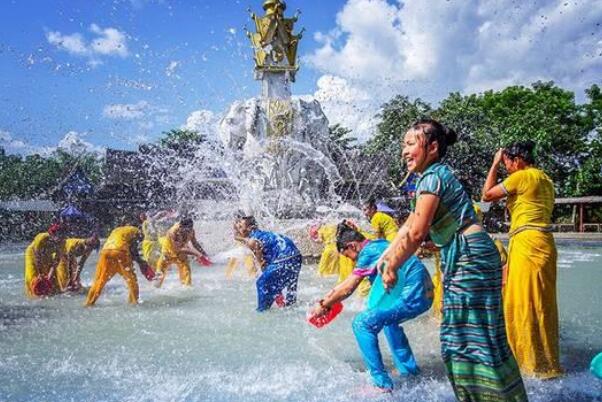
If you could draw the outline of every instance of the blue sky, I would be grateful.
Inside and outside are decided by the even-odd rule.
[[[138,142],[155,140],[162,131],[177,127],[213,124],[232,102],[259,94],[259,84],[252,78],[252,53],[242,28],[251,25],[246,9],[248,5],[260,13],[262,0],[165,0],[73,1],[4,0],[0,6],[0,145],[13,152],[26,153],[73,142],[90,147],[134,148]],[[528,84],[538,79],[551,79],[582,96],[583,89],[594,83],[600,83],[602,75],[602,2],[594,0],[547,1],[489,0],[406,0],[289,0],[288,14],[300,7],[303,12],[298,25],[307,29],[299,51],[303,65],[293,92],[299,95],[312,95],[319,99],[331,121],[346,124],[365,139],[371,132],[378,106],[398,92],[437,102],[450,91],[474,92],[516,84]]]

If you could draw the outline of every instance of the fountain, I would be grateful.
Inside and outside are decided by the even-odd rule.
[[[329,123],[318,101],[301,99],[291,96],[291,86],[299,69],[297,57],[297,48],[302,35],[293,33],[300,12],[291,18],[285,17],[286,4],[279,0],[266,0],[263,5],[265,15],[261,16],[251,13],[256,31],[246,33],[253,47],[255,66],[255,78],[261,82],[261,96],[233,103],[224,115],[219,125],[217,136],[222,143],[203,144],[189,161],[181,161],[180,200],[190,198],[185,191],[204,183],[204,194],[196,194],[196,199],[238,200],[238,208],[252,214],[282,218],[305,217],[311,215],[317,205],[324,204],[331,206],[341,200],[335,189],[342,181],[338,168],[330,158]],[[224,192],[224,188],[230,189],[231,194]],[[206,169],[198,165],[212,167]]]

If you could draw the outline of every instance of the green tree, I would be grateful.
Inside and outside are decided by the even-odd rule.
[[[500,146],[516,141],[533,140],[537,145],[536,154],[537,164],[547,172],[554,181],[559,195],[569,195],[571,190],[567,187],[568,179],[579,169],[583,153],[586,151],[586,139],[591,127],[584,112],[584,106],[576,104],[573,92],[557,87],[551,82],[537,82],[530,88],[519,86],[512,86],[498,92],[488,91],[483,96],[483,105],[487,117],[486,124],[493,133],[499,133]]]
[[[585,120],[587,120],[587,127],[593,129],[589,132],[586,144],[586,150],[581,165],[571,178],[569,186],[572,195],[578,196],[591,195],[602,195],[602,92],[598,85],[594,85],[585,91],[589,102],[585,106]]]
[[[35,154],[25,156],[17,155],[6,155],[5,152],[0,152],[0,199],[27,199],[46,198],[62,179],[63,180],[77,165],[86,173],[93,183],[100,182],[102,160],[93,154],[85,154],[77,156],[72,155],[62,150],[58,150],[49,156],[45,157]]]
[[[355,148],[355,143],[357,140],[357,138],[351,136],[352,130],[342,126],[338,123],[329,127],[329,142],[335,145],[339,149],[344,151],[349,150]]]
[[[477,95],[462,96],[458,93],[452,93],[442,101],[438,109],[433,113],[433,117],[449,127],[454,129],[458,135],[458,140],[456,144],[448,149],[446,161],[454,170],[459,179],[474,199],[478,199],[480,195],[480,190],[485,178],[494,153],[499,145],[499,133],[490,129],[482,97]]]
[[[208,139],[205,136],[195,131],[184,129],[174,129],[163,133],[164,137],[159,140],[160,146],[175,151],[180,156],[192,156],[195,150]]]
[[[401,149],[400,145],[404,135],[409,126],[418,119],[432,114],[432,107],[418,98],[412,101],[406,96],[398,95],[383,105],[381,112],[376,116],[380,120],[374,137],[369,140],[365,146],[365,150],[368,155],[379,156],[386,155],[388,162],[387,172],[393,181],[397,183],[401,180],[403,168],[400,153]]]

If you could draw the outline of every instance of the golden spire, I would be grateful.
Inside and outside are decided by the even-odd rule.
[[[251,17],[255,23],[255,32],[246,32],[253,45],[255,56],[255,68],[258,73],[269,72],[281,72],[286,71],[290,73],[291,81],[294,81],[294,74],[298,70],[297,57],[297,50],[299,41],[302,37],[302,30],[298,35],[293,34],[294,26],[298,19],[299,11],[291,18],[285,18],[284,13],[286,9],[286,3],[281,0],[265,0],[263,4],[265,15],[260,17],[251,12]]]

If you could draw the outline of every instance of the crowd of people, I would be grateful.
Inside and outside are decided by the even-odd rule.
[[[372,199],[362,206],[372,230],[365,230],[350,220],[337,223],[318,223],[311,226],[309,236],[324,247],[317,271],[321,276],[338,275],[337,285],[310,310],[309,319],[325,317],[354,292],[367,297],[365,310],[353,319],[353,331],[374,386],[383,391],[391,391],[393,382],[384,365],[377,338],[379,331],[383,331],[391,350],[395,367],[401,376],[418,375],[419,368],[401,324],[432,309],[439,319],[442,360],[456,397],[460,401],[526,401],[527,397],[522,376],[546,379],[562,376],[559,354],[559,330],[556,291],[556,249],[551,230],[551,219],[554,202],[554,187],[549,177],[535,165],[534,144],[530,142],[515,143],[497,152],[482,191],[482,201],[493,202],[505,199],[511,219],[507,256],[502,244],[493,240],[483,227],[481,214],[452,170],[444,161],[448,148],[458,140],[454,131],[434,120],[424,118],[412,125],[404,136],[402,158],[409,171],[418,175],[411,211],[396,221],[389,210]],[[146,278],[161,286],[171,265],[177,266],[181,284],[190,287],[192,280],[189,257],[204,265],[210,264],[210,258],[196,238],[192,219],[184,217],[173,223],[173,213],[161,212],[152,216],[143,215],[125,221],[111,232],[101,249],[94,278],[84,305],[92,306],[100,296],[105,284],[118,273],[128,286],[130,304],[138,301],[138,283],[133,265],[135,261]],[[277,233],[261,230],[253,216],[239,215],[234,223],[235,240],[249,249],[260,269],[256,282],[258,311],[265,311],[273,305],[290,306],[297,301],[297,287],[302,261],[301,252],[290,238]],[[35,238],[27,249],[25,259],[25,292],[29,297],[46,296],[81,289],[80,274],[87,258],[101,244],[97,236],[84,239],[66,239],[64,227],[57,223]],[[435,255],[436,267],[433,279],[418,257],[426,249]],[[498,177],[501,164],[509,174],[501,182]]]

